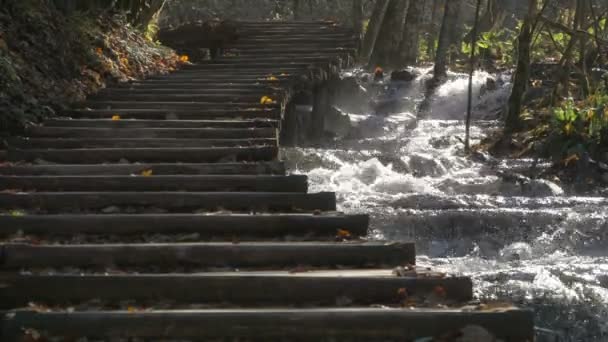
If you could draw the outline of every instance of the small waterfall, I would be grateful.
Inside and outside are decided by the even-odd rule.
[[[308,174],[312,191],[336,191],[341,209],[347,212],[369,212],[372,216],[372,225],[374,238],[414,240],[421,255],[417,263],[447,272],[472,276],[478,299],[508,300],[535,310],[538,325],[559,331],[569,341],[606,341],[608,337],[608,289],[605,281],[608,270],[608,199],[599,197],[579,197],[566,194],[555,184],[540,180],[529,180],[525,184],[504,175],[525,170],[532,160],[486,160],[467,157],[463,151],[464,121],[468,75],[450,72],[447,82],[439,87],[431,102],[429,117],[413,125],[415,104],[420,103],[429,69],[417,69],[418,77],[403,95],[411,103],[404,112],[383,117],[360,113],[349,114],[352,123],[358,130],[357,138],[336,141],[330,148],[285,148],[292,172]],[[471,137],[473,145],[484,138],[488,132],[501,126],[497,113],[504,107],[510,90],[509,75],[493,75],[478,70],[474,75],[474,110]]]

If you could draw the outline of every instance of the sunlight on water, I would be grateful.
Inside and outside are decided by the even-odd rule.
[[[336,191],[340,210],[348,212],[366,212],[371,214],[373,234],[376,238],[415,240],[420,254],[417,263],[447,272],[468,275],[474,280],[476,296],[481,299],[505,299],[533,309],[537,314],[537,325],[559,331],[566,341],[606,341],[608,337],[608,292],[606,281],[608,270],[608,199],[602,198],[566,197],[556,184],[538,181],[526,188],[497,174],[496,169],[516,171],[530,164],[532,160],[498,161],[492,169],[485,163],[463,156],[464,125],[462,121],[466,107],[467,75],[450,73],[448,82],[440,87],[431,104],[430,116],[408,130],[416,116],[409,112],[383,117],[359,113],[350,115],[352,124],[369,126],[362,139],[338,141],[331,149],[297,148],[285,149],[292,172],[309,175],[310,191]],[[474,79],[475,109],[472,131],[473,143],[479,141],[490,130],[500,126],[494,113],[504,106],[510,87],[506,74],[496,77],[484,72],[476,72]],[[422,94],[422,83],[430,69],[419,69],[422,74],[407,92],[407,97],[418,102]],[[488,78],[494,78],[492,91],[484,91]]]

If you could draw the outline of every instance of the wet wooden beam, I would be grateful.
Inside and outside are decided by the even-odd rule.
[[[9,309],[23,306],[30,302],[52,305],[76,304],[93,299],[114,303],[129,300],[143,304],[148,301],[156,302],[164,300],[180,303],[216,305],[221,303],[243,306],[320,306],[389,305],[400,306],[403,300],[401,293],[405,293],[414,301],[422,302],[427,296],[433,296],[439,286],[446,293],[442,301],[466,301],[472,299],[472,282],[466,277],[395,277],[389,271],[368,271],[358,270],[339,271],[333,270],[292,273],[287,271],[231,272],[218,272],[183,274],[138,274],[60,275],[32,275],[0,274],[0,281],[3,285],[3,290],[0,294],[0,307]]]
[[[3,330],[8,338],[22,335],[24,327],[66,336],[120,337],[125,335],[146,338],[248,338],[255,336],[264,339],[287,339],[292,340],[313,339],[318,340],[328,338],[354,340],[375,340],[380,338],[403,341],[454,335],[467,326],[479,326],[487,330],[497,338],[507,342],[534,341],[533,312],[515,309],[493,312],[464,310],[363,308],[329,309],[312,309],[243,309],[129,312],[125,311],[61,312],[44,312],[21,311],[6,317]]]
[[[137,191],[143,192],[164,191],[215,191],[254,192],[308,192],[307,176],[301,175],[280,176],[268,175],[154,175],[152,169],[152,175],[145,177],[140,175],[134,176],[99,175],[59,176],[0,176],[0,190],[19,189],[23,191]]]
[[[130,206],[160,208],[175,212],[192,212],[198,210],[217,210],[221,208],[229,210],[242,211],[284,211],[288,212],[307,211],[331,211],[336,210],[336,194],[327,192],[310,194],[300,193],[237,192],[42,192],[14,193],[6,192],[0,194],[0,207],[8,209],[36,209],[53,213],[79,210],[80,211],[99,210],[113,206],[121,207]]]
[[[186,162],[191,163],[233,161],[271,161],[277,158],[279,148],[275,146],[258,146],[256,147],[220,147],[198,148],[92,148],[70,149],[20,149],[10,148],[8,154],[8,161],[30,161],[43,160],[49,162],[76,164],[89,164],[126,161],[131,162]]]
[[[367,235],[369,220],[368,215],[347,215],[331,213],[315,214],[262,214],[254,215],[233,213],[215,214],[210,215],[188,214],[92,214],[24,215],[20,216],[0,215],[0,235],[5,236],[14,234],[20,231],[24,234],[67,236],[78,234],[92,234],[126,236],[138,234],[198,234],[201,239],[227,239],[231,241],[235,238],[242,240],[249,238],[283,238],[287,237],[334,238],[340,229],[347,230],[355,237]]]
[[[221,243],[174,243],[116,244],[48,245],[0,244],[1,255],[0,268],[11,269],[78,267],[141,267],[166,269],[176,269],[180,267],[227,268],[235,269],[252,268],[262,268],[267,269],[305,266],[316,267],[383,268],[411,264],[415,264],[415,248],[413,243],[362,242],[336,243],[312,242],[251,242]]]

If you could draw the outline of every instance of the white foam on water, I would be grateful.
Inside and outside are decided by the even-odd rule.
[[[517,184],[511,184],[488,172],[483,164],[465,156],[463,152],[464,122],[468,75],[450,73],[448,82],[439,87],[431,105],[431,118],[420,121],[414,129],[406,129],[414,114],[408,112],[382,117],[367,115],[351,115],[351,121],[365,128],[363,139],[337,142],[331,149],[286,149],[292,171],[309,175],[310,191],[336,191],[340,209],[349,212],[368,212],[372,217],[373,237],[413,239],[419,246],[418,264],[442,271],[470,276],[474,280],[476,296],[481,299],[499,299],[510,300],[535,310],[537,325],[558,330],[573,341],[608,341],[608,289],[601,286],[600,277],[608,275],[608,209],[605,198],[588,198],[570,197],[549,185],[549,191],[558,195],[533,199],[523,197]],[[476,109],[471,134],[473,143],[482,139],[488,130],[500,126],[500,121],[480,121],[498,119],[487,113],[504,106],[510,87],[507,76],[476,72],[474,76],[474,102]],[[406,95],[419,102],[430,69],[420,69],[421,74]],[[498,161],[496,166],[508,169],[532,164],[532,160]],[[489,76],[499,80],[498,90],[479,95]],[[407,208],[416,205],[429,205],[436,202],[453,210]],[[459,209],[459,205],[470,209]]]

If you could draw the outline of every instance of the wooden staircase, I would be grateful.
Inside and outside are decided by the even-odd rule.
[[[473,296],[471,279],[444,275],[415,267],[415,248],[412,242],[367,241],[368,216],[337,213],[334,193],[308,193],[306,175],[288,175],[279,157],[279,130],[284,127],[291,98],[300,88],[321,85],[343,68],[352,65],[358,42],[349,30],[328,22],[240,22],[241,38],[218,60],[187,66],[173,74],[109,87],[59,118],[29,128],[25,136],[11,138],[0,173],[0,233],[4,242],[0,247],[0,310],[5,310],[0,333],[1,341],[28,341],[34,334],[65,337],[67,341],[84,336],[101,339],[123,337],[186,340],[359,340],[406,341],[427,337],[454,336],[466,325],[479,325],[505,341],[532,341],[533,317],[528,311],[502,307],[488,310],[469,302]]]

